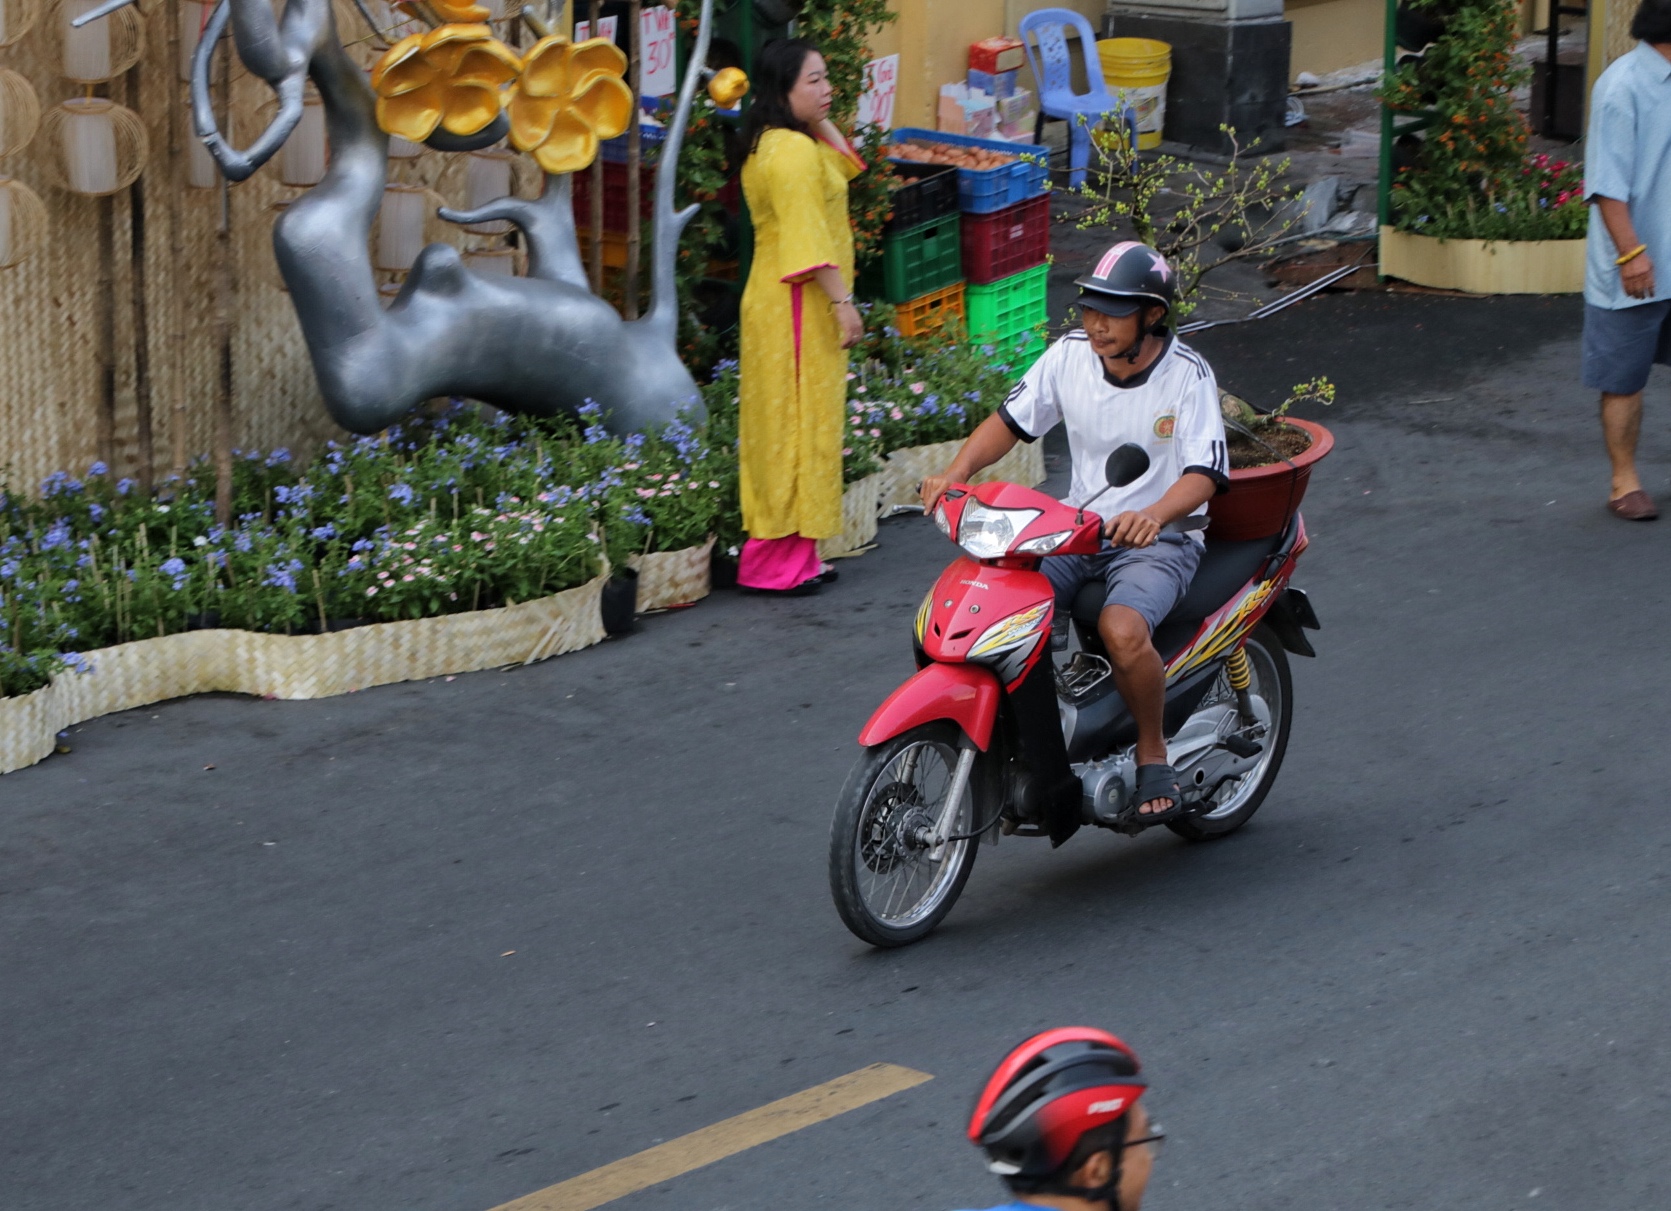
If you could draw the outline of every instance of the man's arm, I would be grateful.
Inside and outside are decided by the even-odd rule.
[[[1604,224],[1619,255],[1623,255],[1641,244],[1631,217],[1628,203],[1614,198],[1594,194],[1593,200],[1600,212]],[[1619,268],[1622,287],[1630,297],[1642,299],[1652,297],[1654,293],[1654,266],[1648,253],[1643,251]]]
[[[1190,514],[1213,497],[1217,491],[1217,484],[1207,475],[1194,471],[1184,473],[1155,504],[1139,510],[1120,513],[1106,523],[1104,533],[1116,545],[1141,548],[1153,545],[1163,526]]]
[[[949,484],[968,481],[971,477],[1000,460],[1013,448],[1018,439],[999,413],[994,413],[985,419],[965,442],[944,474],[925,477],[920,486],[920,492],[925,512],[931,512]]]

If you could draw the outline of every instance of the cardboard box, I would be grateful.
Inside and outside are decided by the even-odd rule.
[[[941,86],[937,114],[939,131],[988,138],[996,129],[996,111],[994,98],[983,93],[973,92],[963,82]]]
[[[1016,70],[1025,63],[1025,54],[1022,42],[1018,39],[1006,37],[993,37],[971,44],[968,65],[970,70],[994,74]]]
[[[975,69],[969,69],[967,81],[968,87],[973,91],[981,92],[999,99],[1012,96],[1017,88],[1018,69],[1014,69],[996,73],[991,73]]]

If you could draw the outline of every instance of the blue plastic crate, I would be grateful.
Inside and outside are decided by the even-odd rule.
[[[1021,157],[1011,163],[985,170],[958,169],[960,210],[980,214],[990,213],[1046,192],[1048,170],[1046,149],[1038,146],[945,133],[918,128],[900,128],[892,132],[891,142],[941,143],[1003,152]]]

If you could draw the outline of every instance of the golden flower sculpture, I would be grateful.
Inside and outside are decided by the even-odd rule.
[[[728,67],[717,71],[709,82],[707,88],[708,93],[715,105],[722,109],[734,109],[741,100],[749,92],[750,83],[746,74],[740,68]]]
[[[593,163],[601,140],[621,135],[631,122],[632,92],[622,77],[627,67],[627,57],[607,38],[575,43],[560,35],[550,35],[537,42],[524,59],[521,77],[511,89],[508,105],[511,144],[531,154],[545,172],[553,174],[572,173]]]
[[[516,78],[522,64],[515,52],[493,38],[486,24],[445,24],[425,33],[409,35],[390,48],[372,69],[371,83],[376,96],[376,116],[381,130],[421,143],[439,127],[454,135],[467,136],[481,132],[499,116],[505,99],[504,86]]]

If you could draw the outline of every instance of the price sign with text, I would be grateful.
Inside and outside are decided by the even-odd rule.
[[[864,85],[857,110],[857,122],[861,125],[874,125],[884,130],[892,129],[899,71],[900,55],[894,54],[869,61],[865,66]]]
[[[597,36],[615,42],[618,26],[618,18],[612,15],[601,18],[599,24],[600,32]],[[589,21],[578,21],[575,26],[574,42],[588,41],[591,37]]]
[[[673,10],[665,6],[646,7],[641,13],[642,81],[642,96],[658,97],[672,94],[676,90],[675,67],[676,25]]]

